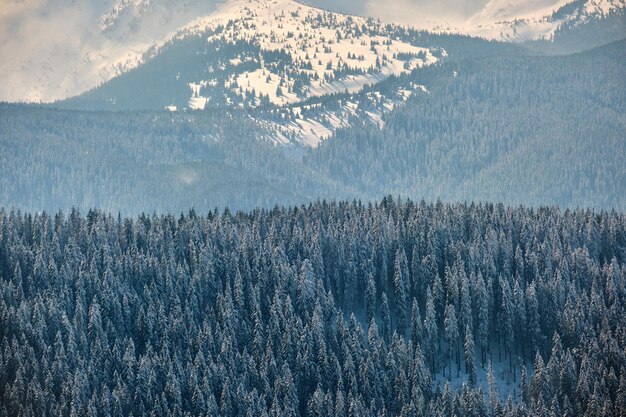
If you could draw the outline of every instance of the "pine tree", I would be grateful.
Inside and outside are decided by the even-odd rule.
[[[616,394],[615,403],[615,415],[626,415],[626,373],[624,368],[621,368],[620,374],[619,387]]]
[[[486,352],[489,342],[489,308],[487,291],[485,285],[484,280],[481,273],[479,273],[477,279],[477,301],[476,299],[478,313],[477,314],[477,328],[478,344],[481,349],[481,359],[482,367],[484,368],[486,360]]]
[[[323,417],[326,415],[325,412],[324,395],[319,386],[318,386],[308,402],[307,411],[307,416],[312,417]]]
[[[471,304],[470,287],[469,281],[464,271],[461,276],[461,294],[460,317],[460,324],[464,330],[468,329],[473,332],[473,313]]]
[[[397,331],[402,335],[404,334],[407,326],[407,296],[408,264],[405,252],[401,247],[396,252],[393,281],[396,324]]]
[[[495,417],[500,415],[500,403],[498,389],[495,378],[491,361],[489,361],[488,366],[487,372],[488,392],[489,399],[490,405],[490,414]]]
[[[453,353],[457,348],[459,336],[458,323],[454,306],[451,304],[447,304],[445,309],[444,330],[446,341],[448,348],[447,356],[449,364],[449,380],[452,376],[452,362]],[[457,361],[457,377],[460,373],[460,365]]]
[[[417,300],[413,298],[412,306],[411,325],[411,340],[414,346],[417,346],[423,343],[423,328],[422,321]]]
[[[426,313],[424,321],[425,343],[427,355],[430,359],[431,367],[431,372],[434,373],[436,369],[436,346],[439,337],[438,332],[438,328],[436,319],[434,302],[431,291],[427,289]]]
[[[383,339],[388,343],[391,338],[391,317],[387,299],[385,292],[383,292],[381,298],[381,317],[382,325],[381,327]]]
[[[544,394],[546,389],[546,385],[544,370],[544,363],[541,356],[538,352],[535,357],[534,368],[534,373],[530,383],[530,391],[531,397],[535,405],[538,405],[543,408],[545,405],[545,399]]]
[[[541,328],[539,322],[539,307],[536,293],[534,283],[531,283],[526,290],[526,294],[527,318],[529,327],[528,332],[530,336],[529,343],[530,352],[535,352],[539,350],[541,346]]]
[[[471,387],[475,386],[477,381],[475,363],[475,356],[473,335],[469,327],[470,326],[466,326],[465,334],[464,353],[466,372],[468,375],[468,381]]]
[[[366,317],[369,323],[376,315],[376,309],[377,299],[376,288],[373,275],[370,273],[368,277],[367,284],[365,292],[365,301]]]
[[[506,355],[509,359],[509,364],[510,372],[513,373],[512,347],[513,347],[513,330],[514,310],[510,287],[508,283],[505,279],[500,278],[500,286],[502,291],[501,300],[502,300],[499,319],[500,327],[500,331],[503,339]]]

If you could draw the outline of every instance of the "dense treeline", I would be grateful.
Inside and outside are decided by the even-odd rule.
[[[264,132],[246,118],[220,111],[212,113],[122,112],[77,112],[13,105],[0,105],[0,205],[34,211],[97,207],[107,211],[137,214],[143,211],[178,212],[193,206],[204,211],[227,206],[243,209],[272,206],[277,203],[296,204],[323,196],[332,198],[353,194],[325,178],[262,140]]]
[[[623,213],[582,210],[507,208],[501,205],[429,204],[385,199],[378,204],[320,202],[307,206],[245,213],[217,212],[123,218],[96,211],[49,215],[0,210],[0,415],[99,415],[320,416],[595,416],[626,415],[626,217]],[[483,389],[475,376],[499,355],[508,360],[522,394],[516,401],[499,399],[497,379],[488,371],[488,389]],[[451,376],[460,372],[467,381],[459,391],[432,381],[435,375]]]
[[[369,124],[357,125],[341,131],[308,155],[307,163],[337,181],[346,182],[365,193],[396,194],[433,200],[440,198],[447,201],[498,201],[506,204],[535,206],[553,203],[565,207],[626,208],[626,142],[623,137],[626,130],[626,40],[591,51],[564,57],[514,57],[473,60],[424,69],[414,75],[411,81],[425,85],[429,94],[415,94],[404,106],[384,117],[384,128]]]

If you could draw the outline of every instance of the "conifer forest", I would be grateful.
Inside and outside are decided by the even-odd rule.
[[[234,213],[227,210],[173,215],[114,216],[98,211],[39,214],[0,210],[0,343],[0,415],[118,416],[127,415],[284,416],[609,416],[626,414],[626,216],[612,211],[506,208],[502,205],[419,203],[386,197],[378,203],[319,202],[306,206]]]
[[[626,417],[626,0],[0,0],[0,417]]]

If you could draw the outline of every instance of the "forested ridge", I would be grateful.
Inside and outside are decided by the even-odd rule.
[[[94,208],[131,215],[147,212],[179,212],[192,207],[205,212],[219,206],[247,210],[305,203],[319,199],[375,199],[387,194],[424,200],[501,202],[508,205],[578,207],[626,210],[626,83],[626,40],[578,54],[555,57],[503,56],[472,58],[424,68],[404,77],[391,78],[365,90],[363,94],[387,96],[406,85],[422,85],[404,103],[382,117],[379,124],[354,120],[315,149],[271,145],[268,138],[277,133],[256,123],[265,110],[232,109],[180,112],[152,111],[106,112],[71,111],[0,103],[0,205],[28,211],[50,211]],[[339,108],[356,97],[338,94],[317,101],[319,112]]]
[[[623,212],[519,208],[487,204],[429,204],[386,198],[379,203],[319,202],[306,206],[244,212],[216,211],[126,218],[97,211],[48,214],[0,210],[0,415],[52,415],[365,416],[626,416],[626,218]],[[498,394],[504,383],[490,365],[500,360],[520,395],[505,400]],[[444,382],[458,374],[466,381],[459,390]],[[486,386],[476,375],[488,368]]]
[[[620,41],[587,52],[561,57],[496,57],[445,64],[416,72],[410,80],[428,87],[428,94],[414,94],[405,105],[385,116],[383,128],[369,124],[357,124],[341,131],[307,155],[306,162],[330,178],[350,184],[359,191],[383,195],[388,193],[429,200],[502,202],[506,204],[533,206],[556,204],[562,207],[590,207],[623,210],[626,205],[626,144],[624,140],[626,129],[626,41]]]
[[[247,209],[258,207],[271,207],[275,204],[296,204],[323,196],[331,198],[352,194],[343,187],[332,182],[265,142],[261,131],[245,117],[224,111],[171,114],[166,112],[77,112],[25,106],[0,104],[0,206],[34,211],[97,207],[103,210],[137,215],[143,211],[178,212],[193,206],[205,210],[226,206]]]

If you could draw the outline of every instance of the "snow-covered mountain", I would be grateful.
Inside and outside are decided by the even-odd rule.
[[[233,45],[243,42],[258,46],[261,55],[242,53],[229,60],[231,67],[248,66],[243,71],[234,70],[226,79],[210,78],[215,68],[209,68],[206,79],[201,79],[189,84],[191,93],[189,108],[204,108],[208,100],[202,92],[220,84],[248,101],[247,106],[255,107],[262,104],[263,98],[276,105],[292,104],[313,97],[345,92],[358,92],[366,85],[374,84],[392,75],[398,75],[426,65],[434,64],[446,52],[417,46],[394,38],[395,27],[385,27],[375,20],[328,12],[300,4],[291,0],[236,0],[228,3],[216,13],[191,24],[177,34],[176,39],[212,32],[206,39],[209,44],[222,43]]]
[[[534,0],[513,2],[509,0],[493,0],[479,13],[470,17],[465,24],[459,31],[490,39],[520,42],[525,41],[552,40],[559,31],[567,29],[571,30],[594,21],[600,21],[614,15],[623,14],[626,2],[622,0],[579,0],[575,1],[567,0]],[[626,37],[626,26],[623,33]]]
[[[166,109],[171,111],[217,109],[244,109],[251,112],[258,124],[272,132],[271,139],[280,144],[294,143],[315,146],[338,128],[347,126],[354,118],[380,124],[382,114],[393,109],[415,93],[424,93],[426,88],[416,83],[376,87],[384,81],[436,63],[446,58],[447,50],[437,46],[423,46],[419,37],[410,37],[404,29],[393,25],[383,25],[377,20],[326,11],[289,0],[233,0],[219,6],[215,12],[190,22],[164,42],[143,55],[143,64],[93,90],[59,104],[73,108],[125,110]]]
[[[409,25],[413,27],[430,31],[460,33],[489,39],[520,42],[530,40],[551,39],[559,29],[576,27],[590,22],[604,19],[615,14],[624,14],[625,0],[447,0],[399,0],[392,2],[366,0],[362,2],[355,1],[352,7],[356,8],[359,3],[363,14],[380,18],[386,22]],[[624,36],[626,36],[626,28],[622,27]]]
[[[4,82],[0,86],[0,101],[54,101],[81,93],[141,64],[157,50],[184,31],[196,33],[218,22],[227,23],[229,19],[239,23],[227,29],[234,33],[244,28],[246,41],[256,37],[262,48],[279,52],[282,47],[295,47],[299,39],[298,24],[300,17],[291,15],[292,11],[300,8],[303,20],[316,7],[335,12],[347,12],[381,19],[385,23],[399,24],[440,33],[459,33],[499,40],[516,41],[543,39],[551,40],[560,33],[614,18],[612,39],[626,34],[624,26],[624,0],[399,0],[392,2],[368,0],[352,0],[337,2],[326,0],[302,0],[312,7],[292,2],[265,0],[254,1],[238,0],[89,0],[77,2],[73,0],[5,0],[0,8],[0,74]],[[358,45],[342,43],[335,46],[342,50],[349,47],[357,59],[343,60],[347,67],[369,68],[381,54],[370,50],[366,43],[378,40],[360,37]],[[340,25],[344,22],[364,22],[369,29],[373,23],[384,28],[373,20],[326,12]],[[383,74],[398,73],[407,61],[394,58],[391,50]],[[310,35],[332,39],[322,28],[325,22],[307,24]],[[398,43],[396,53],[413,53],[417,50]],[[319,77],[327,71],[315,62],[311,59],[311,65]],[[288,93],[279,100],[268,93],[273,101],[289,101],[294,99]],[[364,84],[360,77],[349,84]],[[295,50],[284,49],[295,59]],[[272,39],[272,32],[282,40]],[[593,37],[587,30],[584,36]],[[284,14],[279,20],[272,18]],[[417,60],[407,65],[417,65]]]

